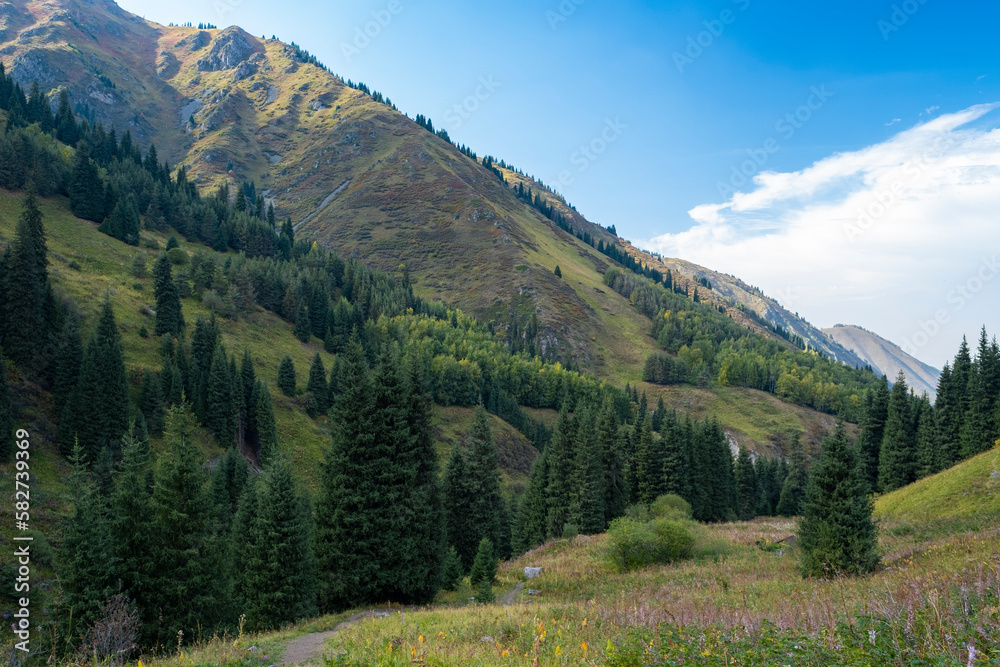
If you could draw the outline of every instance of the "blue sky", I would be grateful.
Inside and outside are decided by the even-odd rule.
[[[642,245],[742,276],[821,326],[850,321],[880,332],[939,367],[961,338],[984,322],[996,331],[1000,322],[991,312],[1000,281],[988,282],[924,344],[912,343],[930,314],[949,307],[949,294],[978,269],[978,250],[993,242],[985,222],[968,225],[969,238],[955,239],[949,260],[938,266],[940,243],[933,241],[934,225],[954,224],[955,220],[924,220],[930,236],[914,247],[908,233],[915,225],[903,212],[928,208],[899,206],[879,218],[878,233],[851,234],[843,220],[813,219],[815,200],[799,192],[776,207],[729,207],[710,219],[693,213],[763,188],[767,173],[796,175],[841,153],[864,157],[868,148],[885,145],[899,150],[874,153],[898,165],[906,161],[906,150],[929,150],[911,132],[943,116],[1000,100],[1000,75],[995,40],[1000,7],[979,2],[943,1],[803,3],[799,6],[761,0],[662,2],[579,0],[491,3],[450,0],[371,0],[277,3],[260,0],[119,0],[122,7],[159,22],[204,21],[297,42],[337,72],[386,93],[411,117],[421,112],[478,152],[503,158],[556,187],[587,216]],[[974,166],[992,175],[992,153],[984,150],[1000,121],[1000,112],[982,107],[946,129],[954,137],[974,132],[977,141],[953,141],[930,156],[934,188],[947,181],[955,198],[969,196],[943,175],[959,146],[980,157]],[[827,214],[832,203],[854,202],[888,163],[860,166],[823,185]],[[787,241],[792,222],[841,229],[837,243],[753,243],[776,233]],[[814,253],[851,254],[855,263],[811,261]],[[915,292],[911,282],[930,265],[935,278]],[[908,182],[907,201],[919,199],[919,183]],[[969,220],[982,219],[992,202],[983,202]]]

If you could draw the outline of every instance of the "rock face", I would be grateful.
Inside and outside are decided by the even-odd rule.
[[[199,71],[218,71],[234,69],[247,60],[255,53],[256,47],[244,31],[234,26],[226,29],[219,34],[214,41],[207,57],[198,61],[197,65]]]

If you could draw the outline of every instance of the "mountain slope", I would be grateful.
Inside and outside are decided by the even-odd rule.
[[[875,334],[860,327],[848,325],[839,325],[822,331],[843,347],[854,351],[866,363],[893,381],[902,369],[909,385],[918,394],[927,393],[932,400],[936,397],[936,391],[940,377],[940,371],[916,359],[891,342]]]

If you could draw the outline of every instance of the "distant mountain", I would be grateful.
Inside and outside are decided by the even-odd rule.
[[[875,334],[860,327],[848,325],[835,325],[822,331],[840,345],[851,350],[878,371],[893,381],[901,369],[905,373],[906,379],[910,386],[919,394],[926,392],[933,400],[936,396],[936,389],[940,375],[940,370],[922,362],[908,354],[895,344]]]

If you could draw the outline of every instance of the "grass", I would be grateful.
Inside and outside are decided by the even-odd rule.
[[[994,450],[876,501],[884,568],[868,577],[833,579],[803,579],[798,572],[796,548],[783,540],[795,533],[796,520],[768,519],[701,527],[701,553],[689,561],[619,573],[604,555],[605,535],[553,541],[499,568],[497,598],[525,584],[510,604],[475,605],[467,583],[456,593],[441,593],[432,607],[403,609],[341,629],[326,642],[327,664],[342,665],[752,665],[777,664],[856,665],[995,665],[1000,634],[1000,513],[990,484],[974,484],[1000,463],[1000,450]],[[189,652],[186,664],[207,664],[218,646],[212,645]],[[271,651],[295,631],[260,637],[259,642]],[[540,576],[527,581],[522,568],[542,567]],[[918,507],[931,503],[936,509],[914,513]],[[161,664],[183,664],[172,659]]]

